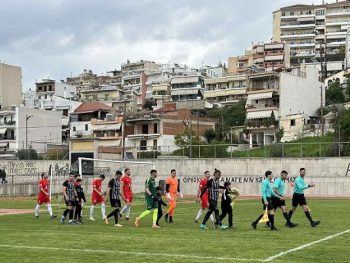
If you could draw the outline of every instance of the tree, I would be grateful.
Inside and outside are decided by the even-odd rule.
[[[338,81],[330,83],[326,91],[326,105],[327,105],[346,102],[345,101],[345,97],[340,84]]]
[[[35,150],[30,147],[31,148],[27,150],[23,149],[24,150],[18,150],[18,152],[16,154],[19,160],[37,160],[41,159],[36,150]]]
[[[246,116],[246,112],[245,108],[246,100],[242,100],[237,103],[233,105],[228,107],[210,110],[208,114],[209,117],[215,118],[219,120],[218,126],[216,128],[216,139],[219,140],[226,140],[228,141],[230,137],[230,131],[231,127],[236,126],[243,126],[245,121]]]
[[[350,78],[347,78],[346,93],[347,97],[348,95],[347,101],[350,101]]]
[[[350,139],[350,109],[346,110],[344,110],[340,112],[336,118],[334,125],[335,129],[335,141],[344,142],[348,142]],[[345,144],[341,145],[341,154],[346,156],[350,155],[350,144],[346,143],[348,144]]]
[[[205,130],[204,135],[204,136],[206,139],[208,143],[210,143],[216,138],[216,134],[214,129],[210,128],[212,129],[209,129]]]
[[[151,99],[146,99],[144,103],[143,108],[147,110],[152,110],[154,105],[155,107],[156,105],[156,104],[155,100]]]

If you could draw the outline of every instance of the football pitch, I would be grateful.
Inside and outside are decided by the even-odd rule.
[[[300,207],[293,216],[292,221],[299,224],[295,229],[289,229],[284,226],[285,221],[280,210],[276,212],[275,222],[279,231],[269,231],[263,224],[259,224],[257,230],[253,230],[250,225],[261,212],[261,203],[258,199],[254,200],[246,200],[240,199],[234,205],[234,228],[225,230],[214,229],[208,221],[209,230],[200,230],[199,225],[194,223],[194,218],[200,205],[194,202],[179,203],[175,212],[174,224],[166,224],[162,218],[160,230],[151,229],[151,215],[143,219],[138,229],[134,225],[134,218],[144,209],[144,205],[139,204],[132,207],[132,221],[121,220],[123,227],[115,228],[112,219],[107,226],[102,219],[99,207],[95,209],[96,222],[87,221],[88,209],[84,208],[85,219],[82,225],[61,224],[59,219],[63,211],[63,207],[54,206],[54,212],[59,217],[51,221],[44,205],[39,219],[34,219],[33,214],[5,215],[0,216],[0,240],[1,262],[134,262],[285,262],[350,262],[350,256],[349,243],[350,239],[349,200],[308,200],[313,218],[322,221],[320,225],[312,229]],[[0,209],[16,208],[21,209],[33,209],[36,203],[34,198],[26,200],[6,200],[0,199]],[[290,199],[287,204],[290,208]],[[227,223],[226,217],[223,223]]]

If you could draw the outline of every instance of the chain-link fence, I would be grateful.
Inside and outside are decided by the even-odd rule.
[[[304,158],[308,157],[313,158],[350,156],[350,142],[318,142],[314,143],[275,143],[264,146],[244,144],[220,144],[173,146],[160,146],[152,147],[143,146],[136,149],[137,154],[136,159],[151,159],[169,157],[196,158],[267,158],[273,157],[284,158]]]

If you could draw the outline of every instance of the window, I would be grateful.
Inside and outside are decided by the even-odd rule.
[[[154,123],[153,128],[154,128],[153,133],[156,133],[154,134],[158,133],[158,127],[157,123]]]
[[[144,124],[143,126],[142,124],[142,134],[148,134],[148,124]]]
[[[295,126],[296,125],[295,120],[296,119],[292,119],[291,121],[290,119],[290,126]]]
[[[140,143],[140,150],[147,150],[147,140],[141,140]]]
[[[76,126],[73,126],[73,132],[77,131],[76,130]]]
[[[85,131],[88,131],[88,124],[85,124]]]
[[[15,131],[11,130],[11,138],[9,139],[14,140],[15,139],[14,136],[14,132]]]

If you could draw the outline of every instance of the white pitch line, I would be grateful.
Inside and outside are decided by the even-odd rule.
[[[221,257],[201,256],[191,255],[177,254],[155,253],[140,252],[122,251],[101,250],[101,249],[94,250],[92,249],[74,249],[70,248],[48,247],[29,246],[17,245],[10,245],[0,244],[0,247],[4,248],[19,249],[43,250],[61,251],[80,252],[92,253],[113,254],[122,254],[127,255],[144,256],[148,256],[152,257],[155,256],[168,257],[183,258],[187,258],[207,260],[211,260],[234,261],[257,261],[262,262],[262,259],[246,258],[237,258]]]
[[[332,235],[326,237],[312,242],[308,243],[292,249],[282,252],[270,257],[263,260],[264,262],[268,262],[280,257],[281,257],[287,254],[300,250],[305,248],[331,239],[342,235],[348,233],[350,233],[350,229],[349,229],[342,232]]]

